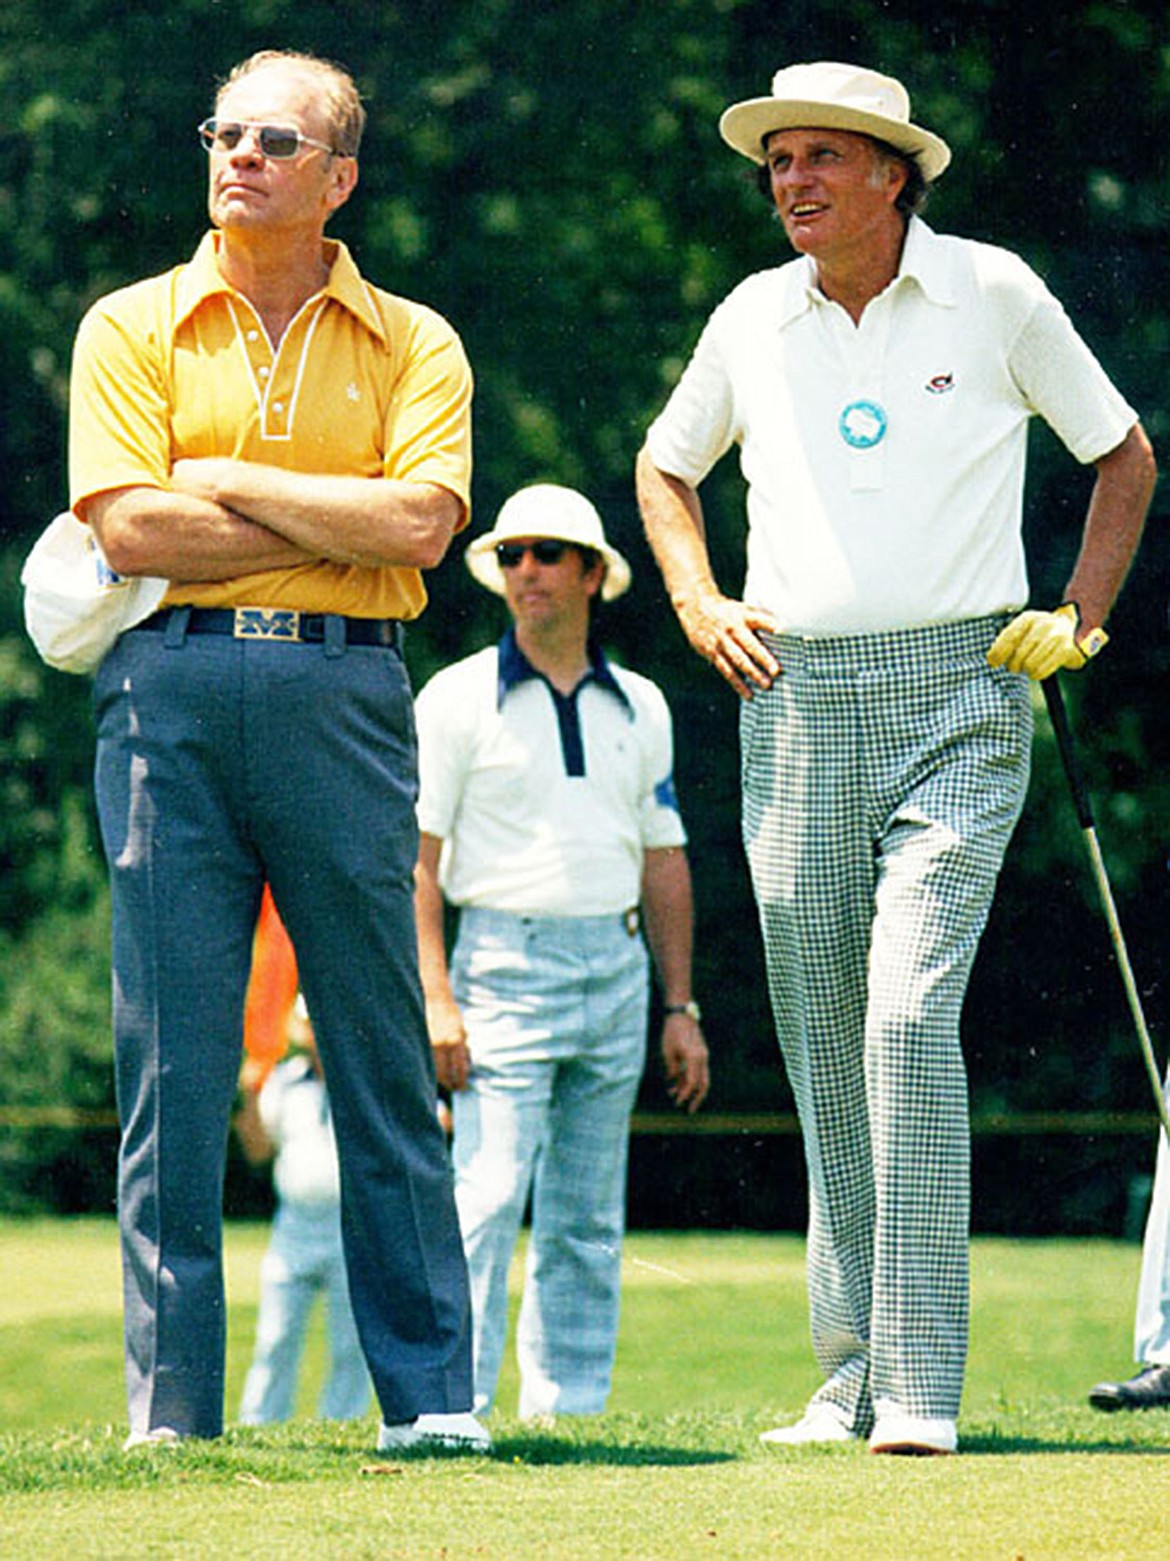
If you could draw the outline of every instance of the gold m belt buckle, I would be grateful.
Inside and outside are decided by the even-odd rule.
[[[267,609],[255,607],[239,607],[234,610],[233,636],[238,639],[253,639],[269,641],[300,641],[300,612],[292,609]]]

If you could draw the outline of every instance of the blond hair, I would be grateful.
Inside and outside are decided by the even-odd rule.
[[[255,53],[235,66],[218,87],[216,95],[217,106],[226,92],[242,78],[258,70],[274,64],[290,64],[320,81],[333,150],[341,155],[357,157],[365,124],[366,114],[357,88],[350,74],[338,64],[306,53],[278,50],[263,50]]]

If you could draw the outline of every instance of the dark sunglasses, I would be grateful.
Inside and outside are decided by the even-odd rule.
[[[220,121],[210,117],[199,125],[198,132],[205,151],[231,152],[239,145],[246,131],[252,130],[261,151],[266,158],[273,160],[288,160],[294,158],[303,146],[319,149],[331,155],[342,155],[326,144],[303,134],[295,127],[249,122]]]
[[[540,539],[530,543],[505,543],[497,544],[495,550],[497,561],[502,569],[511,569],[517,567],[521,562],[526,552],[530,552],[537,563],[543,565],[555,565],[561,561],[571,544],[555,539]]]

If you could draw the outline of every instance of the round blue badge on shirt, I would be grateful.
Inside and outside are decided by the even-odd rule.
[[[852,448],[865,450],[872,448],[881,442],[887,432],[888,420],[886,412],[878,403],[868,400],[857,400],[844,407],[839,420],[839,432],[844,441]]]

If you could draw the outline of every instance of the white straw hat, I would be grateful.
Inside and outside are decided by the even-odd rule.
[[[765,161],[764,138],[782,129],[838,129],[874,137],[915,158],[926,181],[932,181],[944,171],[951,159],[950,149],[942,139],[910,121],[910,100],[905,88],[897,80],[862,67],[832,62],[817,62],[783,67],[773,76],[771,96],[735,103],[722,114],[719,127],[723,139],[734,149],[762,166]]]
[[[498,544],[523,539],[555,539],[597,552],[606,565],[600,597],[608,602],[622,595],[629,587],[632,575],[627,561],[606,539],[600,515],[591,502],[575,490],[553,484],[534,484],[517,491],[503,504],[492,530],[473,540],[464,555],[468,569],[478,582],[499,595],[504,594],[504,578],[494,551]]]

